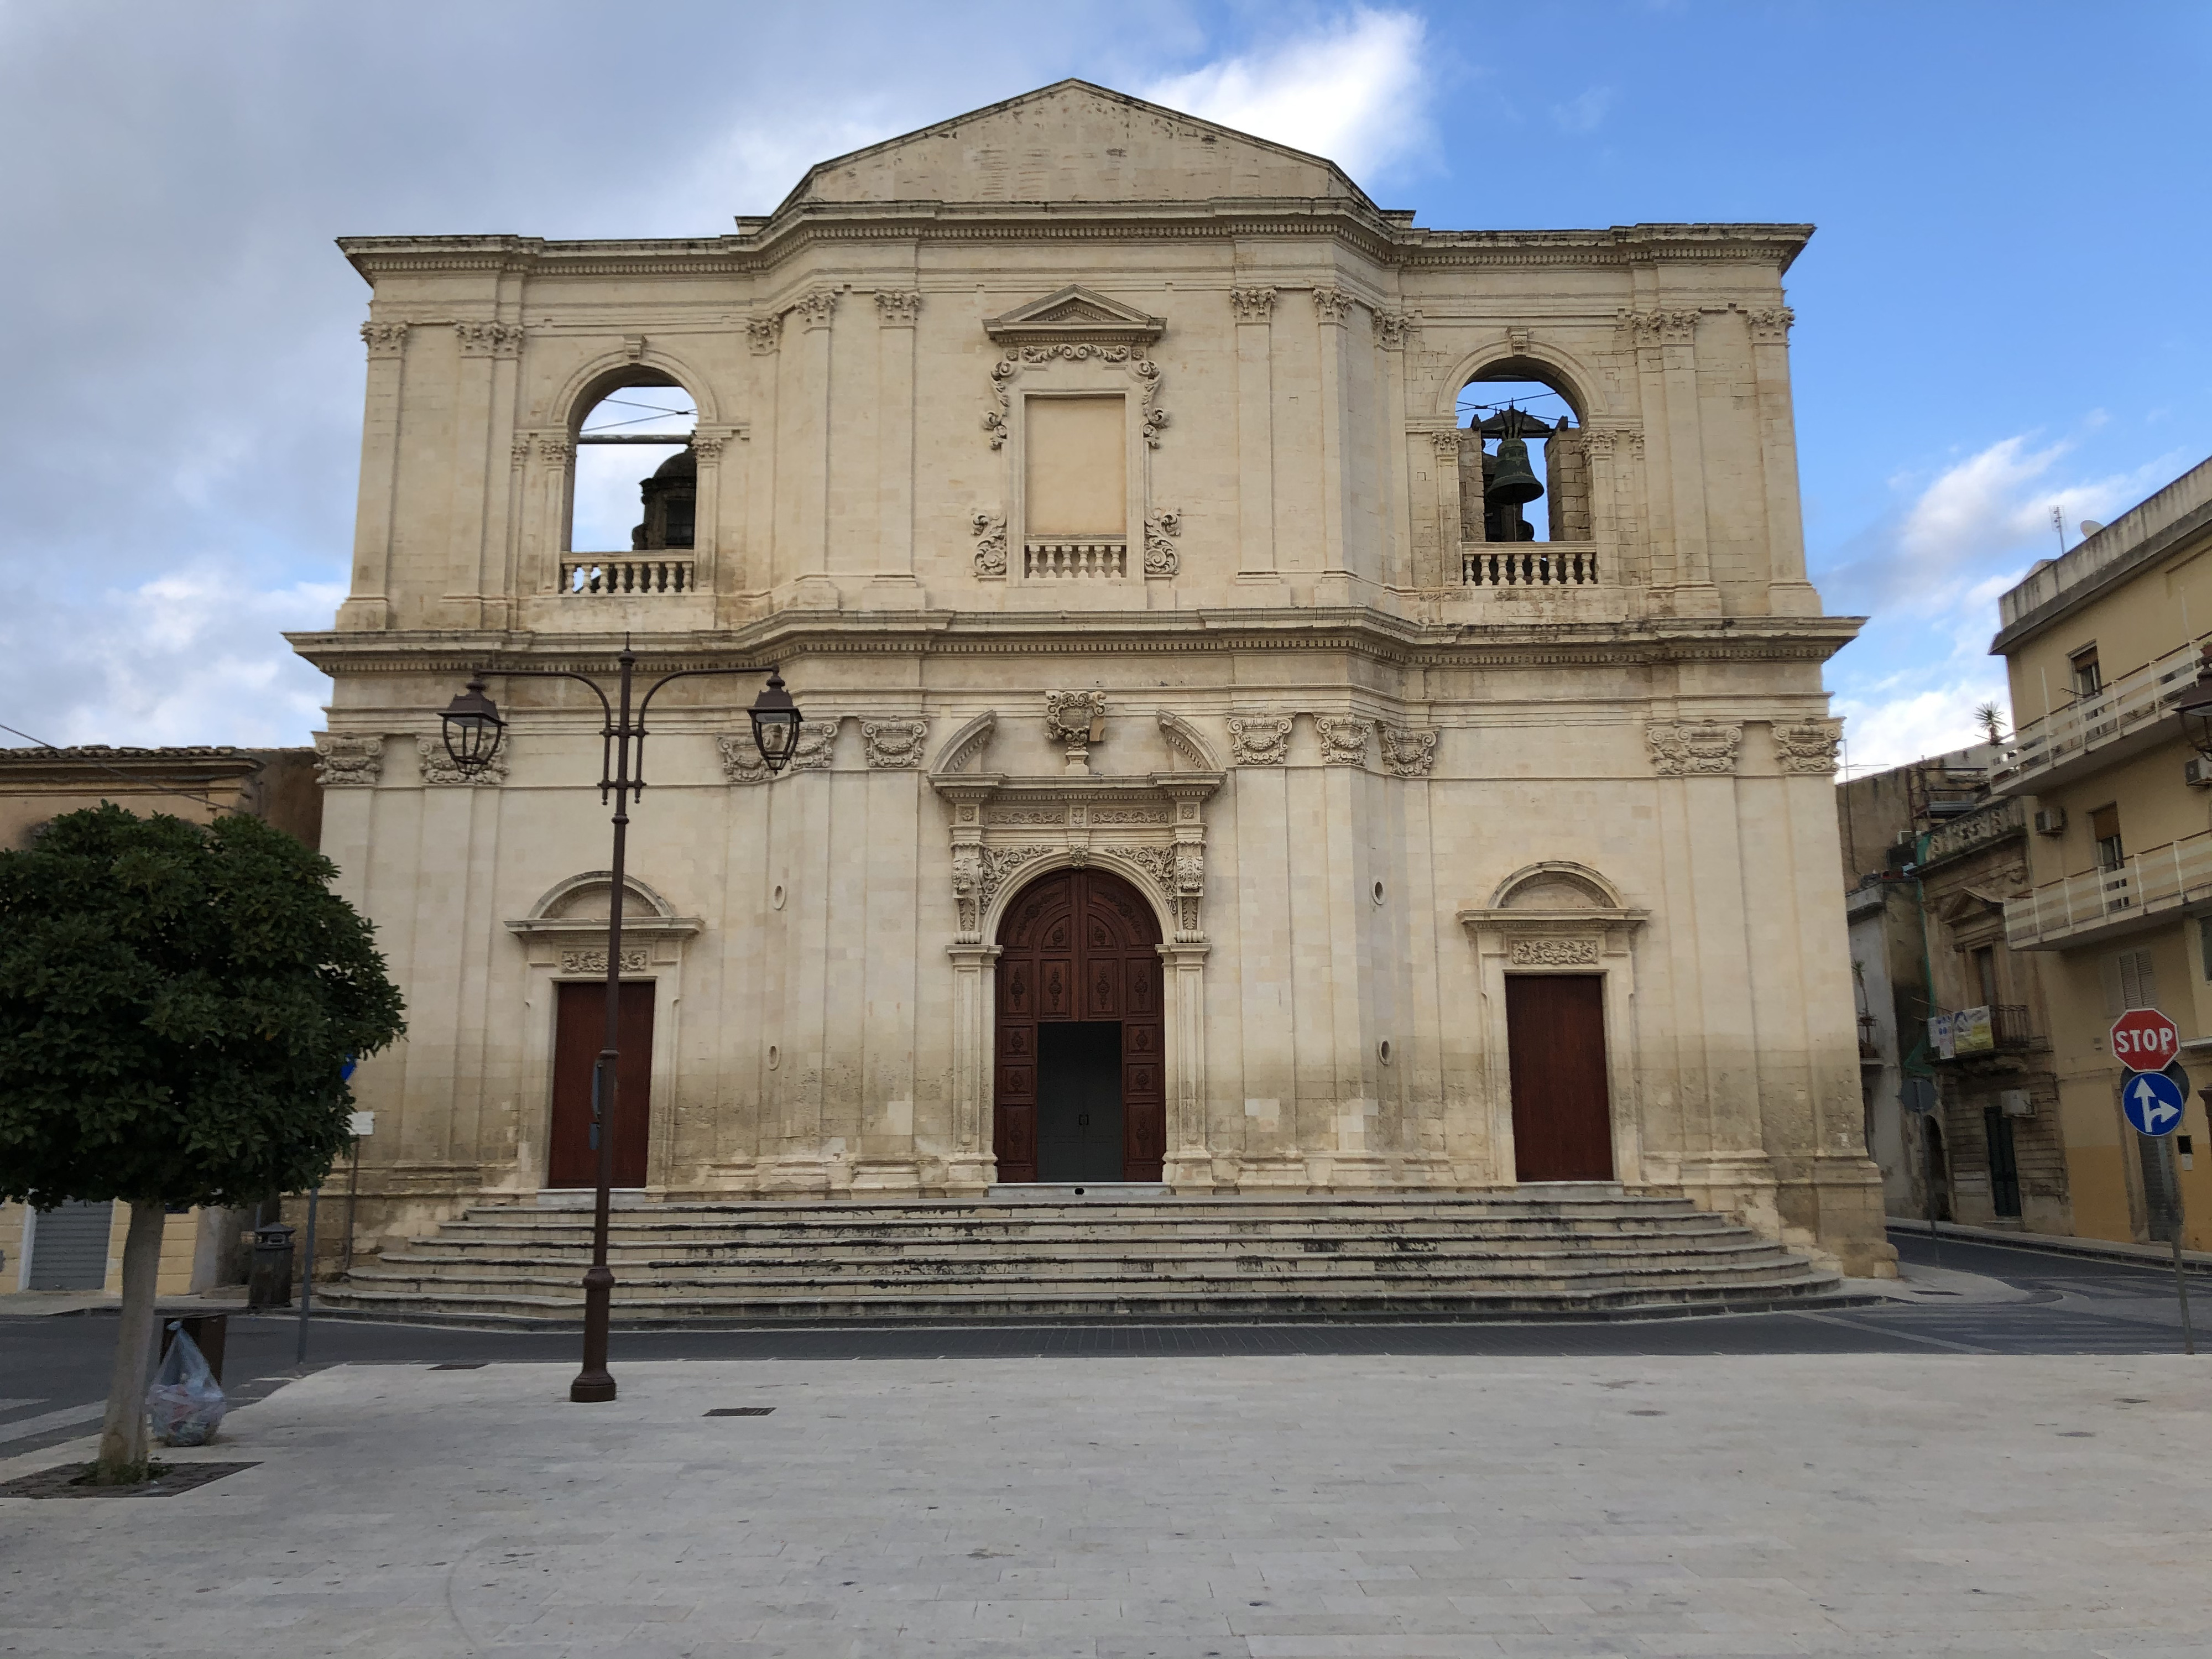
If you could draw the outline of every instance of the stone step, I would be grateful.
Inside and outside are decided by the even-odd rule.
[[[828,1239],[805,1249],[786,1243],[674,1252],[643,1246],[609,1250],[610,1263],[635,1271],[721,1269],[741,1273],[789,1263],[793,1268],[955,1271],[1031,1271],[1041,1266],[1127,1262],[1299,1264],[1313,1271],[1362,1261],[1480,1267],[1533,1260],[1654,1260],[1703,1255],[1720,1259],[1747,1254],[1788,1260],[1778,1246],[1741,1233],[1715,1234],[1644,1241],[1269,1241],[1261,1246],[1245,1240],[1060,1243],[1047,1249],[1013,1249],[983,1243],[928,1243]],[[382,1255],[383,1262],[444,1266],[536,1264],[580,1268],[591,1259],[588,1241],[564,1248],[471,1246],[456,1249],[446,1240],[427,1240]]]
[[[1407,1220],[1572,1219],[1647,1219],[1705,1214],[1684,1200],[1613,1195],[1581,1200],[1391,1199],[1170,1199],[1146,1204],[1006,1204],[944,1200],[921,1202],[751,1202],[720,1205],[678,1204],[617,1208],[611,1212],[611,1225],[661,1227],[704,1224],[873,1226],[902,1224],[1034,1224],[1059,1218],[1085,1226],[1109,1221],[1225,1219],[1306,1224],[1327,1218],[1364,1226]],[[557,1228],[591,1225],[590,1209],[475,1205],[448,1226],[482,1224]]]
[[[1675,1199],[1581,1188],[1499,1196],[1212,1198],[1053,1201],[741,1202],[619,1208],[610,1219],[615,1315],[624,1322],[1392,1316],[1467,1317],[1650,1305],[1676,1309],[1835,1295],[1840,1282],[1741,1225]],[[568,1207],[478,1206],[433,1236],[363,1262],[319,1299],[341,1313],[492,1322],[574,1320],[591,1250],[591,1213]]]
[[[873,1229],[857,1236],[852,1230],[621,1230],[610,1232],[611,1251],[690,1255],[835,1248],[863,1241],[876,1250],[945,1249],[985,1253],[1173,1248],[1188,1249],[1345,1249],[1366,1245],[1411,1250],[1457,1246],[1499,1249],[1652,1243],[1738,1237],[1741,1231],[1716,1219],[1686,1219],[1676,1224],[1639,1228],[1442,1227],[1413,1229],[1291,1228],[1227,1229],[1210,1225],[1080,1228],[1048,1227],[1015,1231],[980,1229]],[[590,1229],[562,1231],[459,1229],[443,1230],[435,1238],[441,1249],[572,1251],[591,1249]]]
[[[1142,1262],[954,1264],[887,1271],[881,1265],[792,1261],[759,1269],[705,1271],[677,1263],[617,1276],[618,1294],[640,1294],[678,1285],[722,1288],[731,1291],[812,1285],[839,1292],[854,1286],[969,1289],[999,1285],[1203,1284],[1256,1286],[1286,1282],[1479,1285],[1695,1275],[1718,1279],[1796,1274],[1806,1264],[1779,1251],[1767,1256],[1687,1255],[1654,1259],[1560,1256],[1470,1266],[1462,1262],[1338,1261],[1325,1258],[1262,1263],[1239,1261]],[[347,1282],[358,1285],[406,1286],[418,1291],[442,1286],[538,1284],[580,1291],[581,1273],[573,1267],[549,1263],[416,1262],[401,1261],[359,1266]]]
[[[1746,1285],[1635,1282],[1613,1287],[1582,1283],[1559,1291],[1529,1287],[1413,1291],[1394,1285],[1365,1293],[1337,1286],[1236,1291],[1212,1288],[1121,1286],[1102,1291],[967,1291],[959,1293],[708,1297],[658,1293],[617,1299],[613,1316],[624,1325],[808,1322],[829,1323],[1176,1320],[1209,1322],[1345,1318],[1382,1320],[1504,1318],[1609,1312],[1736,1311],[1836,1300],[1835,1277],[1807,1268],[1795,1278]],[[575,1325],[582,1306],[580,1296],[443,1293],[430,1304],[417,1293],[339,1290],[318,1297],[319,1308],[367,1317],[444,1320],[459,1322]]]

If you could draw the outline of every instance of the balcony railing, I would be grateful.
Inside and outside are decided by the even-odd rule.
[[[1082,541],[1034,541],[1024,544],[1024,575],[1031,580],[1106,580],[1123,578],[1127,573],[1127,545],[1121,541],[1089,540]]]
[[[1598,583],[1597,552],[1595,544],[1566,543],[1528,544],[1462,544],[1462,576],[1466,585],[1488,586],[1593,586]]]
[[[561,592],[568,597],[670,595],[694,592],[694,561],[690,558],[654,555],[580,555],[563,557],[561,565]]]
[[[2008,836],[2024,833],[2024,808],[2019,799],[2000,799],[1964,816],[1954,817],[1929,833],[1924,862],[1931,863]]]
[[[2198,642],[2192,642],[2111,681],[2095,693],[2019,728],[2009,763],[1997,769],[1991,781],[1998,787],[2027,786],[2057,765],[2137,730],[2168,712],[2196,684],[2202,659]]]
[[[2067,943],[2073,937],[2149,917],[2212,896],[2212,830],[2125,856],[2118,865],[2066,877],[2005,902],[2006,942],[2013,950],[2039,948]]]
[[[1980,1055],[2025,1050],[2033,1041],[2026,1005],[1986,1005],[1950,1012],[1931,1022],[1931,1042],[1940,1060],[1970,1060]],[[1942,1035],[1948,1028],[1948,1042]]]

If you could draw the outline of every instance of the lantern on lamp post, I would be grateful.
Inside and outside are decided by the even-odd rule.
[[[585,1301],[583,1366],[570,1385],[572,1402],[606,1401],[616,1398],[616,1384],[606,1365],[613,1274],[608,1262],[615,1118],[620,1105],[618,1089],[619,987],[629,803],[641,791],[646,709],[659,690],[678,678],[766,673],[769,680],[749,710],[757,749],[771,775],[781,773],[796,750],[802,715],[775,666],[680,670],[652,682],[633,711],[634,672],[637,659],[627,639],[619,655],[617,696],[612,702],[595,680],[581,673],[556,670],[478,670],[441,714],[445,747],[459,771],[471,776],[484,770],[497,751],[507,724],[484,688],[488,673],[574,679],[591,689],[604,708],[601,800],[614,805],[606,962],[605,1039],[593,1076],[592,1143],[597,1157],[592,1260],[584,1277]]]

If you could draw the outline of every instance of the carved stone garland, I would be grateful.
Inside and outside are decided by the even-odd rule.
[[[1743,728],[1740,723],[1653,723],[1646,727],[1646,739],[1655,772],[1662,776],[1724,776],[1735,774]]]
[[[1365,763],[1368,739],[1373,723],[1360,718],[1316,715],[1314,722],[1322,746],[1322,758],[1327,764],[1360,766]]]
[[[766,784],[775,778],[761,758],[753,734],[750,731],[718,735],[716,740],[726,782],[743,785]],[[828,769],[839,723],[838,720],[802,720],[793,754],[781,776]]]
[[[383,760],[383,739],[377,736],[320,733],[316,735],[317,781],[325,788],[343,787],[374,787],[380,779]]]
[[[860,726],[866,763],[871,769],[915,769],[921,765],[923,744],[928,729],[927,719],[863,720]]]
[[[1787,774],[1832,775],[1837,766],[1837,749],[1842,737],[1843,721],[1828,718],[1807,718],[1792,723],[1776,723],[1772,729],[1779,769]]]
[[[1439,735],[1434,731],[1395,727],[1385,725],[1380,727],[1382,759],[1389,770],[1395,776],[1406,778],[1427,777],[1433,769]]]
[[[1097,362],[1124,367],[1138,385],[1139,398],[1139,423],[1146,445],[1158,449],[1160,432],[1170,423],[1170,416],[1156,404],[1163,380],[1158,365],[1127,346],[1062,343],[1025,345],[994,363],[991,370],[992,407],[985,411],[981,422],[993,451],[1002,449],[1011,434],[1007,420],[1012,410],[1011,383],[1024,367],[1039,368],[1056,361]]]
[[[422,781],[428,786],[489,787],[503,784],[507,775],[508,751],[504,745],[494,751],[480,770],[465,774],[455,764],[441,738],[417,736],[416,740]]]
[[[1231,741],[1232,759],[1237,766],[1282,766],[1286,763],[1292,720],[1291,716],[1249,715],[1231,717],[1226,723]]]

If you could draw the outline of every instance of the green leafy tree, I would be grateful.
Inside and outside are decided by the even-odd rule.
[[[328,888],[336,866],[281,831],[240,816],[204,828],[167,815],[140,818],[109,804],[54,818],[24,851],[0,852],[0,1196],[46,1208],[65,1200],[121,1200],[131,1206],[124,1260],[122,1318],[96,1478],[118,1483],[142,1479],[147,1458],[143,1401],[153,1352],[155,1279],[165,1211],[172,1205],[238,1206],[319,1185],[349,1142],[345,1060],[383,1048],[404,1032],[403,1002],[374,947],[371,925]]]

